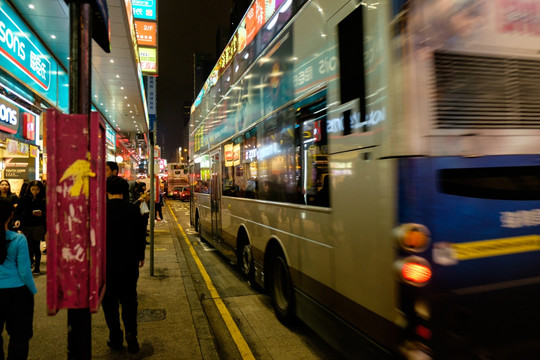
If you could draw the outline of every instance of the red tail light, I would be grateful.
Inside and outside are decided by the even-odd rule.
[[[397,270],[399,271],[399,275],[402,281],[411,285],[416,286],[423,286],[428,283],[432,276],[432,272],[431,267],[428,261],[422,257],[414,256],[410,256],[396,262]]]
[[[402,268],[402,274],[403,278],[407,280],[412,282],[421,284],[422,283],[426,283],[431,277],[431,269],[427,266],[421,264],[413,263],[405,263]]]
[[[416,329],[416,334],[423,338],[423,339],[427,340],[431,339],[432,335],[432,334],[431,330],[422,325],[417,325],[415,331]]]

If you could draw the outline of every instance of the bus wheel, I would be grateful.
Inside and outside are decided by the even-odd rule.
[[[291,325],[294,321],[294,296],[290,276],[289,269],[283,253],[280,251],[271,259],[270,270],[271,279],[270,280],[270,292],[272,305],[279,321],[286,325]]]
[[[254,281],[254,270],[252,253],[251,249],[251,245],[245,241],[241,243],[239,262],[240,269],[243,275],[250,284],[254,284],[253,279]]]

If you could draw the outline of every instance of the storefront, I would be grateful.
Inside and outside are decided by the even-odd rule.
[[[69,97],[69,79],[66,71],[56,60],[38,38],[7,2],[0,0],[0,174],[2,179],[9,179],[13,192],[18,192],[23,182],[37,179],[46,181],[46,150],[44,142],[44,131],[45,113],[48,108],[54,108],[67,113]]]
[[[43,170],[43,163],[42,142],[39,140],[41,136],[41,111],[30,106],[26,107],[21,106],[7,96],[0,94],[0,173],[2,179],[8,179],[11,185],[12,191],[18,193],[24,181],[38,179],[42,178]]]

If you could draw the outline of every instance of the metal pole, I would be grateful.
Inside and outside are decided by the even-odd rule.
[[[91,39],[92,7],[88,2],[74,1],[70,1],[70,65],[69,84],[70,88],[69,97],[69,106],[70,114],[87,114],[89,122],[91,107]],[[91,319],[89,307],[80,309],[68,309],[68,360],[91,360]]]
[[[150,203],[150,213],[151,217],[150,226],[150,276],[154,276],[154,239],[155,217],[155,195],[156,191],[155,187],[154,164],[154,142],[155,130],[151,130],[149,138],[150,142],[150,151],[149,158],[150,162],[149,167],[149,171],[151,175],[150,192],[152,201]]]

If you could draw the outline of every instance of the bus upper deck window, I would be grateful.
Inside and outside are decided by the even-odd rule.
[[[364,46],[363,41],[364,37],[362,11],[363,6],[359,6],[353,12],[340,22],[338,26],[339,38],[340,89],[341,95],[341,103],[344,104],[357,98],[361,99],[360,100],[361,111],[365,108],[365,99],[364,65],[363,61],[364,57]]]

